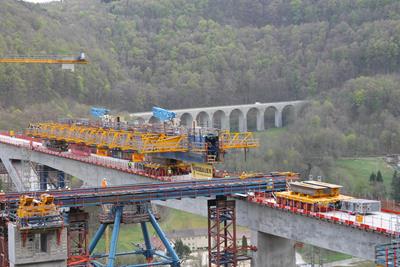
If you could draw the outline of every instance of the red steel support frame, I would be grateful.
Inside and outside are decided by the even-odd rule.
[[[89,266],[90,259],[89,255],[88,236],[88,222],[89,214],[77,208],[70,209],[69,217],[68,234],[68,266],[84,267]]]
[[[236,267],[238,260],[238,252],[236,236],[236,219],[235,200],[226,200],[226,197],[217,198],[217,199],[208,201],[208,241],[209,263],[209,267],[215,266]]]
[[[8,234],[7,223],[5,219],[6,218],[0,218],[0,266],[4,267],[8,267],[9,266],[8,253]]]

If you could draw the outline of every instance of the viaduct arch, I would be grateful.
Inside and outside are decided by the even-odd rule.
[[[194,108],[174,110],[182,126],[191,126],[194,120],[199,126],[212,127],[223,130],[229,129],[235,131],[262,131],[269,128],[279,128],[284,127],[294,122],[301,108],[308,101],[289,101],[285,102],[261,103],[238,105]],[[153,117],[151,112],[132,113],[130,117],[139,123],[151,122],[155,122],[155,118]]]

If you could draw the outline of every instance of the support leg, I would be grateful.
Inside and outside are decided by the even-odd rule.
[[[175,267],[179,267],[180,265],[180,260],[178,256],[173,248],[170,243],[166,236],[160,227],[151,211],[152,210],[148,210],[150,221],[152,225],[155,230],[166,248],[168,253],[172,259],[173,260],[173,264],[171,266]]]
[[[144,257],[145,256],[148,263],[151,263],[153,259],[153,249],[151,243],[150,238],[147,227],[145,222],[141,222],[141,226],[145,243],[146,249],[145,253]]]
[[[110,252],[109,254],[107,266],[110,267],[114,267],[114,263],[116,258],[116,251],[117,249],[119,232],[122,214],[123,208],[124,207],[118,206],[116,207],[115,208],[115,218],[113,228],[112,236],[110,246]]]
[[[89,246],[89,254],[92,254],[98,242],[101,238],[104,233],[105,230],[107,226],[107,224],[101,224],[99,228],[95,234]]]
[[[251,240],[252,238],[252,245],[256,245],[258,249],[254,256],[252,260],[252,266],[257,267],[279,267],[283,266],[288,267],[295,267],[295,252],[294,241],[276,236],[257,231],[252,231]]]

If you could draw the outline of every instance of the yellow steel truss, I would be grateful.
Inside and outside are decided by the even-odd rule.
[[[134,151],[141,154],[173,152],[190,152],[203,153],[207,151],[207,145],[204,143],[189,143],[187,134],[179,134],[171,135],[156,132],[144,133],[136,131],[132,131],[111,129],[106,129],[99,127],[72,124],[54,123],[42,123],[32,124],[26,131],[27,135],[45,139],[60,141],[96,147],[100,149],[120,149],[124,151]],[[253,136],[251,132],[241,133],[231,133],[226,131],[219,134],[220,150],[244,148],[254,148],[259,146],[259,142]]]
[[[129,150],[138,152],[142,154],[169,152],[183,152],[188,151],[187,139],[187,135],[168,136],[162,133],[144,133],[121,130],[97,128],[89,126],[61,124],[55,123],[40,123],[31,125],[26,131],[26,134],[32,136],[45,139],[48,139],[92,146],[102,149],[102,148],[113,149],[117,148],[125,151]]]
[[[254,148],[259,147],[259,141],[252,136],[254,135],[250,132],[236,133],[232,133],[228,131],[224,131],[219,134],[219,136],[220,148],[224,150],[229,149],[250,148]]]

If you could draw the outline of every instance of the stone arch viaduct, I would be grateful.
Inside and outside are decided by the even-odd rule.
[[[301,107],[307,103],[307,101],[294,101],[267,103],[261,103],[238,105],[195,108],[172,110],[176,113],[181,125],[191,126],[193,121],[196,121],[197,125],[212,127],[224,130],[228,129],[238,131],[244,132],[249,130],[254,131],[262,131],[266,129],[275,127],[278,128],[285,126],[295,119]],[[131,117],[139,123],[152,122],[156,122],[158,119],[153,116],[152,112],[143,112],[130,114]]]

